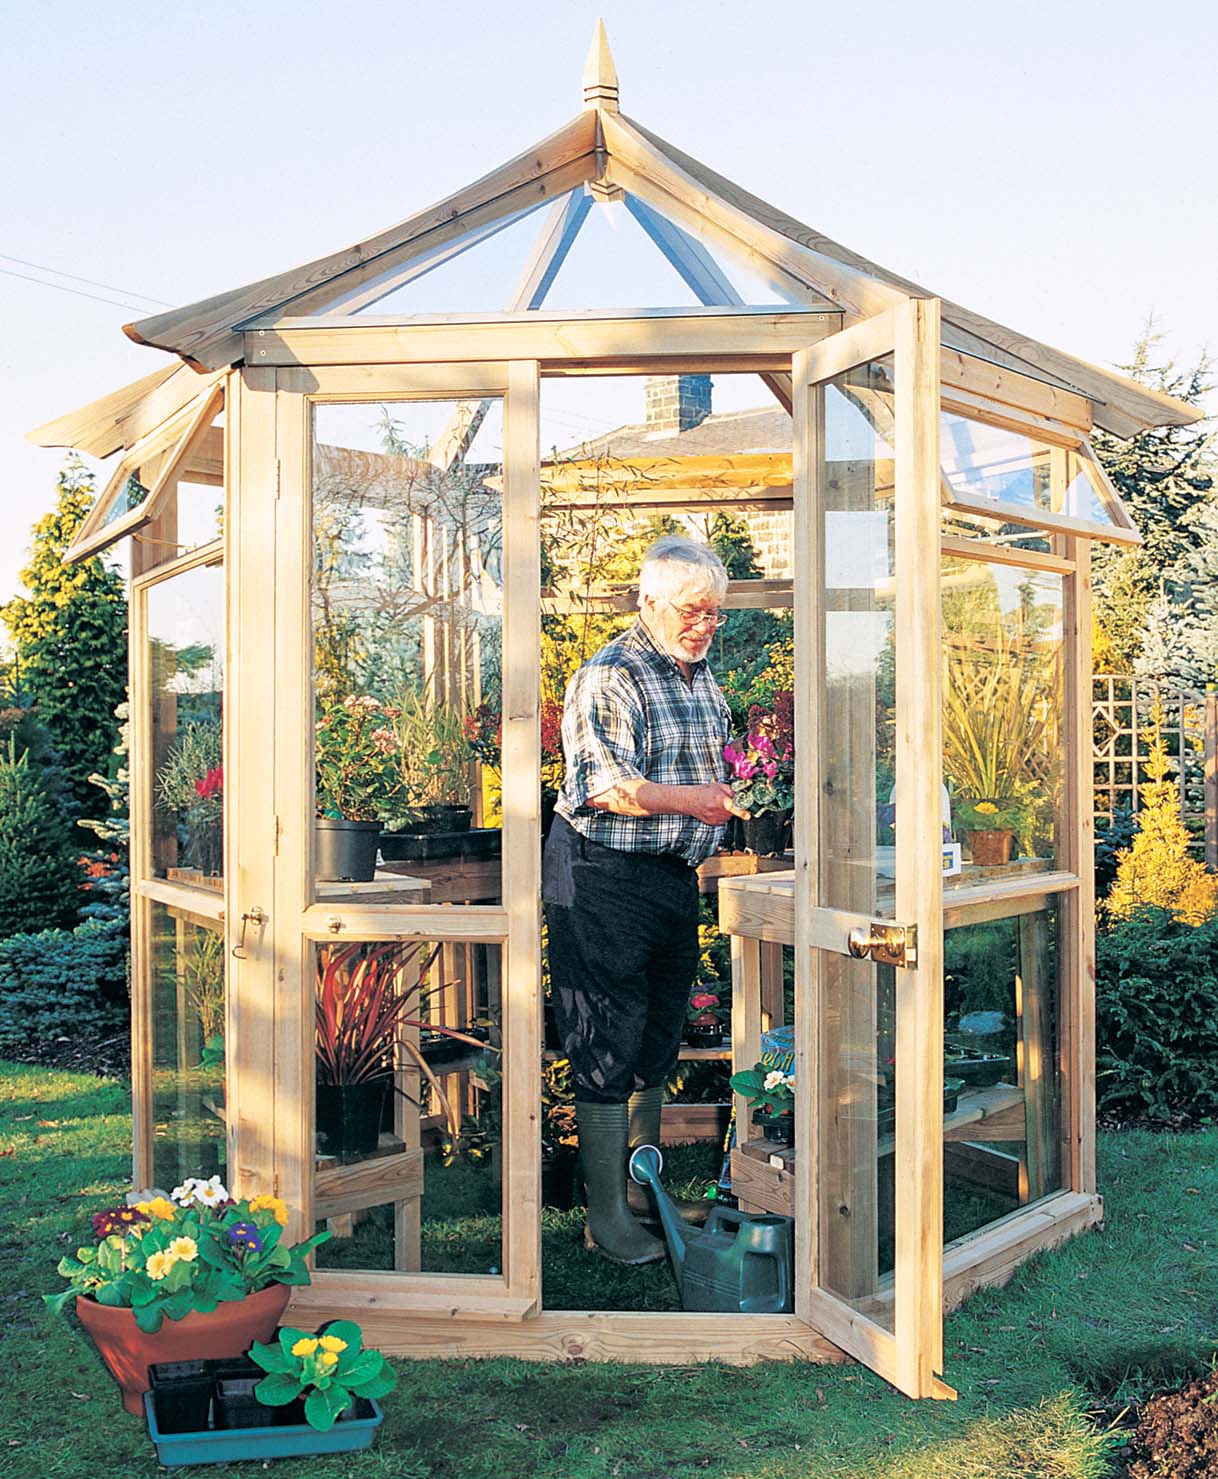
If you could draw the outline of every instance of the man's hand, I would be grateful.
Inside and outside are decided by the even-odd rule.
[[[701,785],[681,787],[688,799],[684,809],[687,814],[704,823],[714,826],[725,825],[732,816],[747,819],[751,814],[736,803],[731,786],[724,782],[712,782]]]

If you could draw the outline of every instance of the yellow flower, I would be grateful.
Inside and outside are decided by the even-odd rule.
[[[998,813],[999,808],[991,802],[985,801],[977,803],[974,809],[978,814],[987,815],[994,815]]]
[[[177,1255],[170,1251],[152,1253],[147,1260],[146,1270],[150,1278],[157,1281],[163,1279],[178,1260]]]
[[[197,1257],[198,1249],[196,1241],[188,1236],[180,1236],[171,1242],[169,1251],[174,1254],[176,1258],[186,1261],[192,1261]]]
[[[168,1199],[158,1196],[149,1201],[136,1204],[136,1209],[147,1216],[164,1220],[172,1220],[176,1214],[176,1209]]]
[[[326,1367],[331,1367],[337,1364],[339,1359],[338,1355],[333,1350],[324,1350],[319,1353],[318,1360],[319,1364]]]
[[[324,1351],[331,1353],[340,1353],[348,1348],[348,1343],[337,1337],[327,1335],[320,1337],[319,1344]]]
[[[315,1338],[304,1337],[297,1341],[291,1348],[291,1355],[296,1356],[307,1356],[312,1354],[318,1349],[319,1341]]]
[[[263,1194],[250,1199],[249,1206],[251,1213],[261,1210],[270,1210],[279,1226],[287,1226],[288,1216],[286,1203],[280,1198],[267,1194]]]

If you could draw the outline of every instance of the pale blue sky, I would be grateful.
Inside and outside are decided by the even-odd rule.
[[[39,286],[8,274],[42,275],[17,258],[119,287],[120,293],[56,278],[87,293],[181,304],[299,263],[379,229],[465,184],[556,128],[579,109],[582,66],[597,15],[603,13],[619,71],[624,111],[751,190],[864,254],[990,316],[1100,364],[1122,361],[1148,312],[1155,312],[1178,359],[1218,345],[1216,76],[1218,9],[1199,0],[960,3],[944,0],[847,6],[522,0],[501,4],[231,3],[47,0],[36,8],[8,7],[0,66],[3,226],[0,236],[0,482],[4,496],[0,599],[12,594],[33,519],[50,504],[61,454],[24,443],[25,430],[155,368],[162,356],[126,342],[120,324],[142,313]]]

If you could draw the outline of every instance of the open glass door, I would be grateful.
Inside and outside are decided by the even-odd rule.
[[[798,1311],[809,1323],[911,1397],[955,1395],[936,1375],[942,1365],[942,990],[939,573],[939,303],[918,299],[834,336],[794,358],[796,561],[802,576],[796,591],[798,776],[796,877],[797,1117],[806,1137],[797,1184]]]

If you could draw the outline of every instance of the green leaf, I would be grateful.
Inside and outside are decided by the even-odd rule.
[[[325,1432],[333,1427],[337,1414],[332,1411],[325,1393],[319,1390],[311,1391],[305,1401],[305,1419],[315,1430]]]
[[[379,1373],[385,1359],[378,1351],[361,1351],[348,1363],[349,1352],[344,1352],[340,1358],[340,1365],[336,1373],[337,1379],[352,1388],[375,1377]]]
[[[352,1391],[358,1396],[366,1398],[378,1398],[387,1394],[396,1387],[398,1378],[396,1373],[386,1361],[382,1368],[375,1377],[356,1386],[350,1383]]]
[[[248,1353],[250,1357],[260,1368],[269,1373],[283,1373],[292,1369],[293,1358],[286,1354],[278,1344],[272,1345],[254,1341],[251,1346]]]
[[[194,1307],[193,1293],[189,1288],[170,1294],[164,1301],[164,1312],[167,1317],[175,1321],[182,1319],[191,1312]]]
[[[94,1298],[98,1304],[108,1307],[122,1307],[125,1302],[120,1288],[114,1284],[106,1284],[98,1287],[93,1291]],[[141,1302],[148,1303],[154,1296],[149,1292],[148,1297]]]
[[[148,1305],[134,1310],[134,1317],[138,1328],[146,1333],[155,1333],[160,1329],[162,1322],[162,1313],[159,1305]]]
[[[69,1301],[74,1300],[77,1291],[72,1287],[55,1294],[44,1294],[42,1298],[47,1307],[56,1313],[62,1312]]]
[[[276,1371],[266,1376],[257,1383],[254,1389],[255,1395],[260,1402],[269,1406],[285,1406],[301,1394],[301,1384],[296,1378],[286,1372]]]

